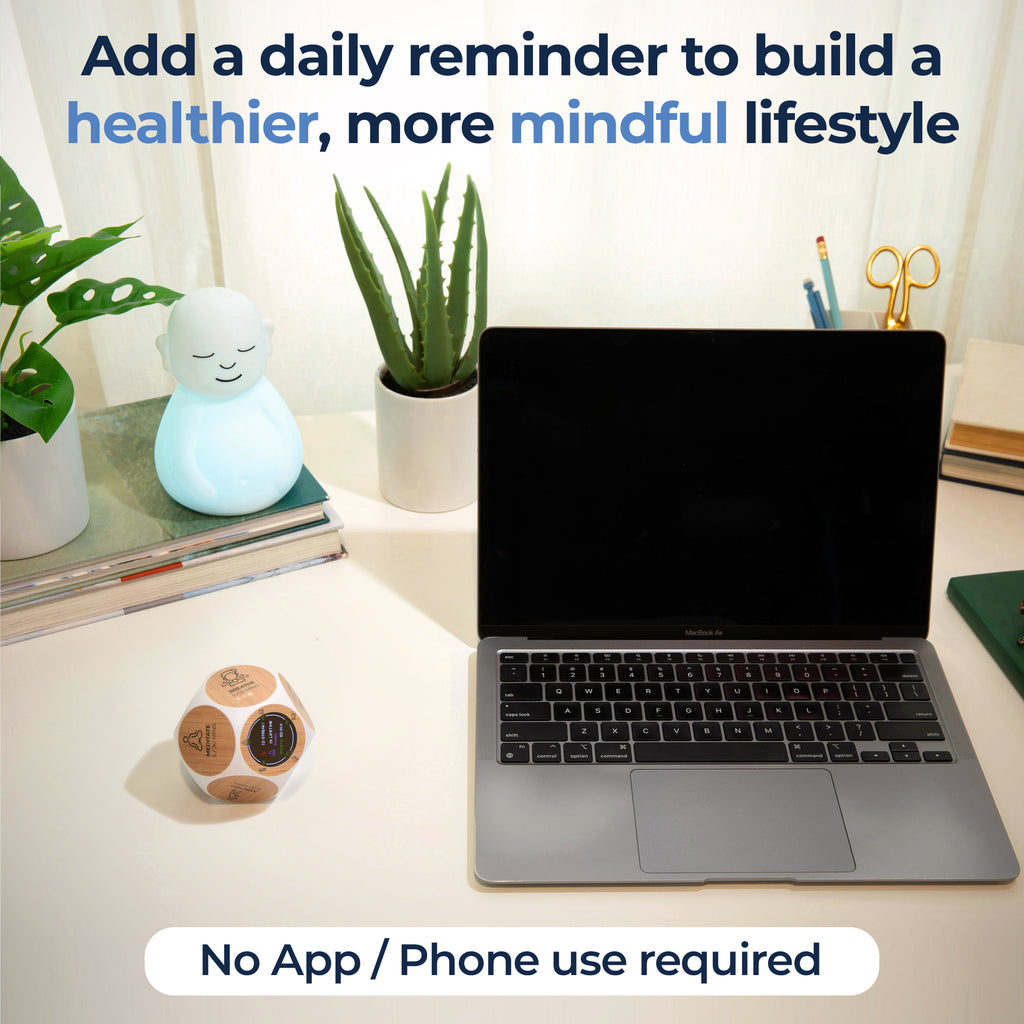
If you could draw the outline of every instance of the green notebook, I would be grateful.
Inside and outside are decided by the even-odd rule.
[[[947,590],[948,596],[1019,692],[1024,696],[1024,646],[1017,642],[1024,634],[1024,617],[1018,608],[1024,599],[1024,570],[1012,571],[956,577],[950,580]]]

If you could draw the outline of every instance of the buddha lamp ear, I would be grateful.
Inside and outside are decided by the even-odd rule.
[[[160,353],[164,369],[169,372],[173,373],[169,360],[168,345],[168,338],[166,333],[158,336],[155,343],[158,351]]]

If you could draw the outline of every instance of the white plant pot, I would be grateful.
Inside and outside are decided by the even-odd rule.
[[[478,403],[476,387],[452,394],[432,397],[412,396],[393,391],[382,382],[386,367],[380,366],[375,377],[375,399],[379,484],[383,497],[398,507],[419,512],[441,512],[463,507],[474,501],[477,495],[477,418]]]
[[[81,533],[89,521],[89,507],[76,407],[73,403],[67,417],[46,444],[37,433],[1,442],[0,447],[0,556],[4,560],[31,557],[63,546]]]

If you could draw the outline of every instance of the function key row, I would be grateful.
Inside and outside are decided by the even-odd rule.
[[[908,683],[921,682],[923,678],[918,665],[911,663],[795,664],[648,663],[551,663],[501,662],[499,666],[499,682],[504,683],[593,683],[598,684],[677,683],[793,683],[802,684],[825,683]]]
[[[524,652],[520,651],[503,651],[498,654],[500,664],[524,663],[541,664],[796,664],[916,664],[914,652],[816,651],[803,652],[771,651],[633,651],[624,652],[560,651]]]

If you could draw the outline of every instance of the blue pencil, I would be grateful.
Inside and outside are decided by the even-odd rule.
[[[841,329],[843,325],[836,293],[827,250],[823,236],[818,236],[816,240],[819,258],[829,302],[829,310],[832,326],[837,329]]]
[[[804,287],[806,291],[811,314],[815,328],[822,329],[830,327],[820,295],[813,287],[813,283],[811,279],[805,279],[804,283]]]

